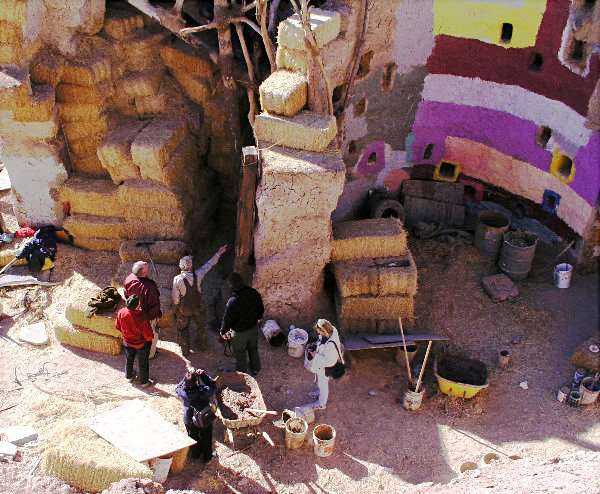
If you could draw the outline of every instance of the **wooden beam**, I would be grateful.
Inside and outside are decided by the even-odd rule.
[[[240,190],[240,194],[238,202],[236,239],[235,248],[235,270],[241,274],[245,281],[249,281],[249,261],[252,249],[252,241],[254,225],[255,199],[258,174],[259,156],[258,149],[254,146],[247,146],[242,149],[242,173]]]

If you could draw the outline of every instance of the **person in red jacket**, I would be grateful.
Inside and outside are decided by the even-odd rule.
[[[156,349],[158,338],[158,321],[162,316],[160,305],[160,293],[156,282],[149,277],[150,268],[147,262],[142,261],[138,261],[133,264],[131,273],[125,278],[124,286],[125,298],[135,295],[139,298],[139,306],[137,310],[140,311],[144,319],[150,322],[154,336],[149,354],[149,359],[153,359],[158,353]]]
[[[122,335],[124,348],[126,356],[126,377],[129,381],[133,381],[134,377],[133,367],[136,354],[138,357],[138,367],[141,387],[146,387],[150,386],[149,375],[149,353],[154,335],[149,321],[143,318],[142,313],[138,310],[139,300],[135,294],[126,299],[126,306],[118,311],[115,324],[116,328]]]

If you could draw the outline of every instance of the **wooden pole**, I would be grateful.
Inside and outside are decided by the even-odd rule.
[[[399,325],[401,333],[403,346],[404,350],[406,364],[407,368],[407,372],[409,381],[409,384],[412,384],[412,374],[410,366],[404,333],[401,318],[398,318]]]
[[[254,223],[255,196],[256,192],[259,158],[258,149],[254,146],[247,146],[242,149],[242,174],[239,199],[238,200],[237,222],[235,252],[235,270],[241,274],[244,279],[248,282],[249,268],[249,261],[252,249],[252,240]]]
[[[418,392],[421,382],[426,366],[428,358],[433,341],[431,339],[428,343],[428,344],[422,367],[419,374],[417,382],[415,386],[415,393],[419,393]]]

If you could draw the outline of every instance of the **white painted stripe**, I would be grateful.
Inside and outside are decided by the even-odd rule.
[[[586,118],[582,116],[562,102],[548,98],[515,85],[507,85],[481,79],[442,74],[430,74],[425,78],[424,89],[422,95],[424,100],[443,102],[471,106],[478,106],[508,113],[520,118],[550,127],[553,132],[561,135],[576,147],[580,147],[586,145],[592,133],[585,125]]]

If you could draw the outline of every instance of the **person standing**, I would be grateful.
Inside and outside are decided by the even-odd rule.
[[[116,328],[122,335],[124,349],[126,357],[126,361],[125,372],[127,380],[133,381],[135,377],[133,369],[136,356],[138,357],[138,370],[141,387],[146,387],[150,386],[149,375],[149,362],[148,357],[153,337],[153,333],[149,321],[145,320],[137,309],[140,301],[136,295],[132,295],[126,301],[126,306],[118,311],[115,323]]]
[[[172,294],[177,332],[178,341],[183,355],[188,356],[190,352],[190,339],[189,326],[192,321],[196,324],[195,347],[199,350],[207,350],[207,340],[205,324],[205,313],[201,298],[202,282],[206,274],[216,265],[227,250],[227,245],[223,245],[218,250],[208,261],[193,272],[193,258],[189,256],[182,257],[179,262],[181,273],[173,278]]]
[[[317,341],[311,345],[307,346],[304,365],[306,369],[315,374],[318,389],[318,393],[314,393],[316,401],[308,406],[314,409],[322,410],[326,408],[329,394],[329,378],[326,374],[326,368],[334,366],[338,360],[343,360],[341,352],[341,345],[337,328],[326,319],[319,319],[315,324],[314,328],[317,333],[318,337]]]
[[[202,369],[189,368],[183,379],[176,387],[176,394],[183,402],[184,409],[183,414],[184,422],[188,435],[197,442],[191,448],[191,456],[195,459],[201,459],[204,463],[208,463],[213,457],[212,430],[212,420],[208,420],[202,427],[195,425],[193,419],[194,413],[199,412],[209,406],[216,390],[216,385],[214,380]]]
[[[149,277],[149,266],[147,262],[141,261],[136,261],[132,267],[132,271],[125,280],[124,285],[125,298],[135,295],[139,298],[139,305],[138,309],[145,320],[149,321],[154,335],[149,354],[149,359],[153,359],[157,353],[156,348],[158,340],[158,321],[162,316],[160,305],[160,293],[156,282]]]
[[[231,343],[236,363],[236,370],[242,372],[248,372],[248,357],[251,374],[255,376],[261,371],[261,365],[258,350],[258,322],[263,317],[264,309],[262,298],[258,291],[251,287],[244,284],[242,277],[239,273],[235,272],[229,276],[229,283],[233,292],[226,305],[220,332],[223,336],[233,329],[233,336]]]

